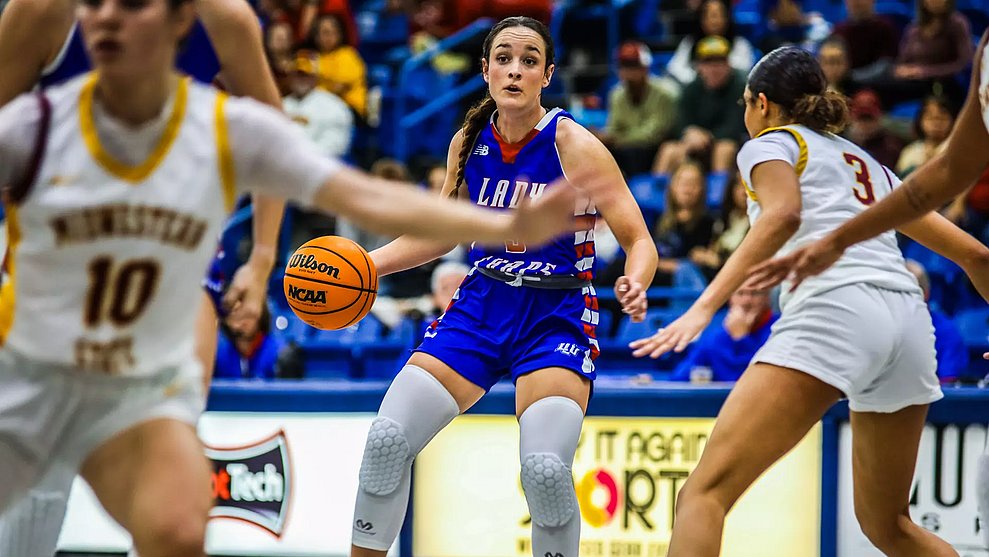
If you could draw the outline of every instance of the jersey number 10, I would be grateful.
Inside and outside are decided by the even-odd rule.
[[[875,196],[873,186],[867,164],[859,157],[850,153],[844,153],[844,161],[855,170],[855,178],[858,185],[852,188],[855,197],[858,201],[867,206],[875,203]]]
[[[123,327],[137,319],[146,308],[156,289],[160,274],[160,267],[153,259],[136,259],[116,265],[111,257],[98,257],[89,264],[90,285],[86,299],[84,322],[89,327],[99,326],[106,317],[117,327]]]

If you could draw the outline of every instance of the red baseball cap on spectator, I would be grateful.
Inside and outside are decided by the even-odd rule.
[[[883,112],[881,102],[877,94],[870,90],[863,90],[856,93],[852,98],[850,105],[850,110],[853,118],[870,118],[875,119],[881,117]]]
[[[647,68],[651,67],[652,61],[652,56],[648,47],[641,42],[633,41],[627,41],[619,47],[617,55],[617,62],[620,67],[633,68]]]

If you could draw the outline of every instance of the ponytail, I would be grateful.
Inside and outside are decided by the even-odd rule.
[[[474,146],[481,131],[496,109],[496,103],[490,95],[486,94],[484,98],[467,112],[462,130],[463,134],[463,142],[459,154],[455,186],[450,194],[450,198],[457,198],[460,188],[464,181],[465,164]]]
[[[828,89],[822,94],[814,94],[806,95],[797,100],[790,112],[794,121],[818,132],[839,133],[845,129],[849,120],[849,109],[846,97],[838,92]]]

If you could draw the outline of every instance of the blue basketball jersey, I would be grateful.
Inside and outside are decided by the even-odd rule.
[[[556,141],[557,123],[564,118],[574,119],[571,115],[559,108],[554,108],[547,113],[522,141],[514,144],[506,143],[493,126],[498,113],[493,114],[490,123],[481,131],[465,164],[464,183],[472,201],[478,205],[505,210],[513,209],[525,198],[538,199],[550,185],[564,175]],[[521,243],[507,243],[502,247],[489,247],[473,246],[469,256],[471,263],[477,266],[514,274],[537,275],[576,275],[587,280],[593,279],[594,257],[593,230],[597,211],[591,202],[580,202],[575,212],[581,231],[567,234],[540,248],[533,248]]]
[[[176,65],[180,71],[203,83],[211,84],[220,70],[220,63],[204,27],[201,22],[197,20],[178,55]],[[91,64],[86,53],[84,41],[77,22],[72,28],[61,50],[53,63],[43,70],[40,82],[41,87],[48,87],[68,80],[91,70]]]

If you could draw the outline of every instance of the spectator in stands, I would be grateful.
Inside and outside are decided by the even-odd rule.
[[[930,311],[934,328],[937,366],[937,375],[942,383],[949,383],[957,380],[959,376],[964,375],[969,364],[969,355],[960,332],[950,317],[932,307]],[[924,294],[925,301],[930,299],[930,281],[926,271],[920,263],[912,260],[907,260],[907,268],[915,277]]]
[[[332,14],[323,14],[318,17],[313,25],[309,40],[319,53],[319,85],[342,98],[359,117],[365,118],[367,109],[367,99],[366,66],[356,49],[345,41],[344,29],[339,17]]]
[[[445,164],[436,164],[428,168],[425,179],[425,184],[429,190],[439,193],[441,190],[446,178],[447,169]]]
[[[731,45],[728,61],[732,68],[747,73],[753,66],[755,59],[752,45],[746,38],[736,33],[730,5],[726,0],[704,0],[697,10],[697,25],[695,31],[682,39],[667,66],[667,72],[683,86],[691,83],[698,77],[692,61],[692,53],[697,42],[707,36],[721,36],[726,38]]]
[[[233,331],[224,319],[221,323],[216,355],[216,362],[213,378],[248,379],[271,379],[275,377],[275,366],[284,343],[275,336],[270,334],[270,325],[271,317],[267,307],[263,307],[261,316],[252,330],[239,333]]]
[[[710,168],[716,172],[725,172],[735,167],[735,157],[739,144],[746,136],[743,117],[745,108],[737,101],[742,97],[746,84],[746,73],[731,68],[728,62],[731,46],[725,38],[718,36],[709,36],[701,40],[695,45],[694,58],[699,77],[684,89],[678,103],[677,136],[680,140],[666,142],[660,149],[654,165],[654,172],[667,175],[688,156],[710,162]]]
[[[389,328],[395,328],[402,319],[411,319],[417,322],[430,323],[443,313],[449,305],[456,291],[470,270],[466,264],[456,261],[444,261],[434,266],[429,279],[430,291],[420,296],[409,298],[379,297],[372,308],[373,315]]]
[[[762,12],[768,19],[767,30],[759,41],[759,46],[762,51],[767,53],[779,47],[787,45],[795,45],[811,51],[816,50],[817,46],[831,34],[831,24],[818,12],[804,12],[800,0],[762,0],[763,5]]]
[[[889,106],[904,102],[918,100],[932,94],[939,94],[947,96],[959,105],[966,93],[957,79],[972,59],[974,49],[968,19],[956,10],[954,0],[918,0],[916,20],[906,28],[895,63],[884,73],[861,81],[876,90]]]
[[[876,93],[870,90],[861,90],[853,96],[850,104],[851,122],[846,133],[849,139],[861,147],[879,162],[889,168],[895,167],[899,154],[903,147],[903,142],[884,127],[882,105]]]
[[[605,130],[597,134],[599,138],[611,151],[624,174],[630,176],[648,172],[661,142],[667,138],[676,120],[676,97],[662,85],[659,79],[650,75],[651,54],[645,44],[629,41],[620,46],[617,56],[619,83],[609,92],[608,105],[608,118]]]
[[[689,259],[698,266],[709,281],[715,276],[729,256],[733,253],[744,238],[750,226],[747,210],[747,204],[748,196],[739,174],[735,172],[725,190],[721,204],[721,213],[714,223],[713,231],[715,239],[709,246],[693,248],[689,255]]]
[[[918,0],[916,20],[907,27],[892,73],[895,82],[894,89],[897,98],[917,99],[931,93],[934,83],[940,84],[944,93],[957,102],[964,96],[964,92],[957,81],[957,77],[972,60],[974,50],[969,22],[955,7],[955,0]]]
[[[666,193],[665,208],[657,223],[653,235],[660,255],[656,283],[666,285],[672,284],[672,277],[695,249],[709,246],[712,242],[714,234],[714,220],[706,208],[706,177],[702,165],[690,159],[681,164],[672,177]]]
[[[722,322],[710,325],[691,348],[685,359],[677,366],[670,379],[675,381],[713,382],[733,382],[738,380],[755,354],[768,339],[773,324],[780,316],[772,312],[769,292],[748,290],[743,287],[730,296],[728,310]]]
[[[318,81],[317,68],[318,58],[309,51],[300,51],[297,56],[294,69],[289,78],[290,92],[283,100],[283,108],[286,114],[305,129],[307,135],[326,156],[341,158],[347,154],[353,132],[353,115],[347,104],[336,95],[316,86]]]
[[[673,279],[682,264],[687,263],[690,253],[696,248],[709,246],[713,240],[714,219],[706,209],[706,178],[702,164],[688,158],[674,171],[665,195],[665,209],[652,230],[660,257],[652,286],[669,286],[673,284]],[[622,252],[595,278],[598,284],[610,286],[624,273],[625,256]]]
[[[842,38],[846,45],[851,69],[867,73],[881,73],[896,57],[898,52],[899,32],[889,20],[875,13],[875,0],[845,0],[847,19],[834,27],[834,35]]]
[[[930,96],[924,102],[914,121],[914,132],[917,139],[908,145],[901,151],[896,167],[896,172],[900,178],[904,178],[918,167],[929,160],[946,145],[946,140],[954,124],[957,111],[950,100],[942,96]]]
[[[294,41],[291,27],[288,23],[281,21],[272,21],[265,29],[265,46],[267,58],[280,91],[283,96],[289,92],[288,77],[294,69],[294,62],[293,49]]]
[[[832,36],[825,40],[821,45],[818,51],[817,58],[830,88],[847,96],[851,96],[858,90],[858,86],[852,79],[850,70],[848,46],[840,36]]]

